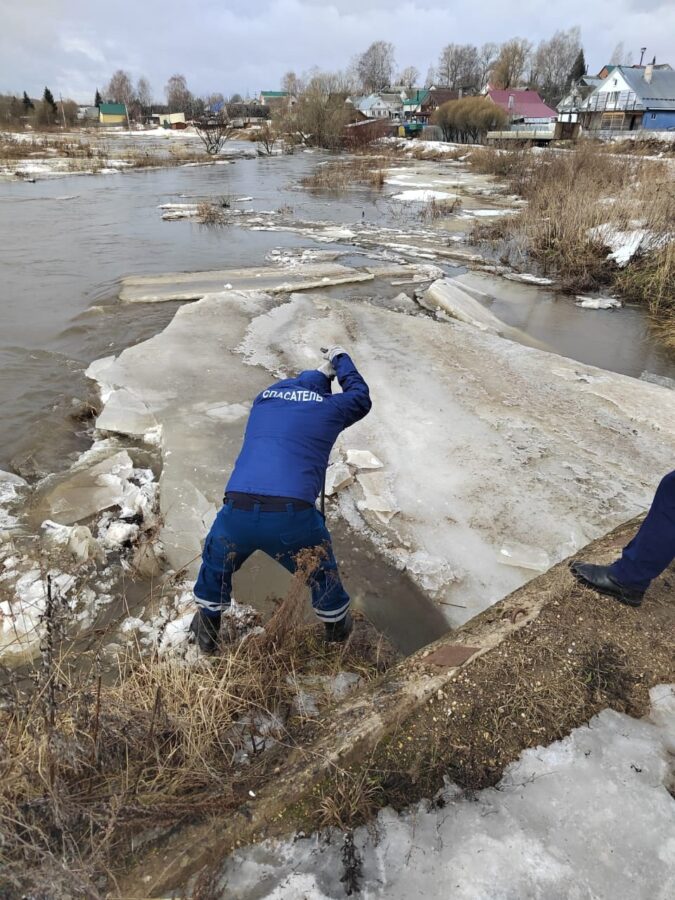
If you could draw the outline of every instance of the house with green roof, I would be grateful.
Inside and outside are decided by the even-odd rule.
[[[114,103],[101,103],[99,107],[99,123],[103,125],[124,125],[128,123],[126,104]]]
[[[280,91],[261,91],[258,98],[258,103],[269,108],[273,112],[288,107],[293,106],[297,99],[287,91]]]

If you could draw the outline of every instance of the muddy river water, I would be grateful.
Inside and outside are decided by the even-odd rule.
[[[299,187],[299,181],[322,160],[322,154],[301,152],[292,156],[264,159],[241,159],[226,165],[177,167],[113,175],[60,177],[35,182],[0,182],[0,289],[2,321],[0,332],[0,469],[17,469],[28,477],[64,468],[91,440],[69,416],[73,398],[86,399],[92,386],[82,373],[93,359],[113,354],[162,330],[175,313],[177,303],[119,304],[120,279],[129,275],[263,265],[273,249],[316,246],[310,237],[292,232],[206,227],[190,221],[163,222],[158,206],[167,202],[184,203],[223,196],[254,211],[282,210],[300,220],[350,224],[366,222],[399,227],[407,212],[385,195],[361,187],[341,197],[317,196]],[[514,282],[491,307],[494,313],[560,354],[638,378],[644,372],[675,378],[675,362],[657,343],[641,310],[629,308],[616,312],[578,310],[573,301],[542,289],[537,295]],[[438,636],[448,625],[436,606],[344,527],[335,535],[347,583],[375,623],[380,624],[406,653]],[[411,629],[409,609],[416,608],[416,624]],[[382,594],[387,593],[388,613],[383,615]],[[241,595],[261,593],[241,585]]]

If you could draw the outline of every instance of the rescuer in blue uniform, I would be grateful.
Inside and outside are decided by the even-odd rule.
[[[256,549],[278,560],[288,571],[295,572],[297,554],[305,548],[320,547],[319,560],[310,580],[313,607],[318,618],[325,623],[327,641],[344,641],[351,631],[350,600],[341,583],[329,533],[315,502],[323,486],[329,455],[339,433],[365,416],[372,407],[368,387],[343,347],[335,347],[325,352],[326,361],[319,369],[301,372],[297,377],[276,382],[256,397],[249,415],[243,445],[226,488],[224,504],[217,515],[204,544],[202,563],[194,590],[199,608],[190,626],[203,653],[217,649],[222,610],[230,606],[232,576]],[[343,392],[332,394],[331,381],[336,376]]]
[[[630,606],[639,607],[650,583],[668,567],[675,557],[675,470],[664,477],[658,487],[649,511],[637,534],[623,550],[621,557],[608,567],[575,561],[571,565],[571,570],[577,580],[601,593],[609,595]]]

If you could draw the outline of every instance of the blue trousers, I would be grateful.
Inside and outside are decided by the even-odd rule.
[[[290,573],[295,572],[297,553],[305,548],[322,547],[323,553],[309,581],[313,607],[318,618],[325,622],[336,622],[344,618],[349,608],[350,600],[341,583],[329,533],[320,512],[313,508],[295,510],[291,503],[284,512],[262,512],[257,508],[251,511],[236,509],[229,503],[222,507],[217,515],[204,544],[201,567],[194,589],[197,603],[208,612],[217,613],[231,604],[232,576],[257,549],[279,561]]]
[[[646,590],[652,580],[662,573],[675,558],[675,470],[664,477],[658,487],[648,514],[636,535],[624,549],[621,558],[610,567],[610,574],[622,584],[642,590]]]

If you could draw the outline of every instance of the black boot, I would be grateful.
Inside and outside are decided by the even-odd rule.
[[[601,593],[612,597],[624,604],[636,608],[640,606],[645,592],[623,585],[614,578],[609,571],[610,567],[575,561],[570,564],[571,572],[579,582]]]
[[[352,614],[348,611],[344,618],[336,622],[325,622],[325,635],[324,640],[329,643],[337,643],[344,642],[350,634],[353,628]]]
[[[221,613],[214,615],[207,615],[204,609],[200,608],[195,614],[190,625],[190,630],[195,636],[198,645],[201,651],[206,654],[212,654],[217,650],[219,642],[219,636],[221,621]]]

